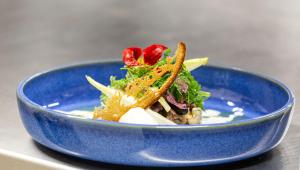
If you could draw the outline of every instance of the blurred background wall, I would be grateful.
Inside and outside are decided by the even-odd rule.
[[[33,71],[41,71],[39,65],[34,63],[44,63],[48,60],[56,60],[43,67],[51,67],[57,64],[66,64],[79,61],[107,59],[119,59],[121,50],[127,46],[136,45],[145,46],[155,42],[164,43],[174,48],[177,41],[185,41],[188,46],[188,57],[209,56],[212,63],[241,67],[258,71],[262,71],[272,74],[275,67],[279,75],[281,70],[290,69],[291,73],[295,72],[295,68],[286,67],[300,52],[299,44],[300,40],[300,0],[283,1],[277,0],[269,0],[261,1],[257,0],[245,1],[229,0],[225,1],[217,0],[210,1],[188,0],[154,0],[150,1],[130,0],[62,0],[46,1],[28,0],[24,1],[14,0],[1,0],[0,5],[0,56],[9,55],[11,60],[5,62],[19,62],[23,60],[34,61],[29,65],[25,66]],[[271,60],[260,60],[267,57]],[[262,68],[271,64],[272,67]]]

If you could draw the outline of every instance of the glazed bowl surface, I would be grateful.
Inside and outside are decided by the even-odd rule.
[[[140,166],[163,166],[167,167],[186,166],[196,166],[225,163],[249,158],[266,152],[278,145],[286,133],[292,117],[292,109],[294,105],[294,97],[290,90],[282,83],[269,77],[243,71],[239,69],[210,66],[204,66],[192,71],[193,76],[201,83],[203,89],[210,92],[212,96],[203,104],[206,109],[212,109],[227,113],[240,108],[245,115],[228,123],[189,125],[149,125],[129,124],[98,120],[85,119],[62,113],[74,110],[91,110],[100,104],[99,97],[101,93],[90,85],[85,79],[85,75],[89,75],[104,84],[108,85],[110,76],[114,75],[121,79],[126,73],[119,68],[123,65],[118,62],[108,62],[106,63],[92,63],[69,66],[48,71],[32,76],[21,83],[17,90],[17,100],[22,121],[27,131],[35,141],[51,149],[80,158],[103,162],[117,164]]]

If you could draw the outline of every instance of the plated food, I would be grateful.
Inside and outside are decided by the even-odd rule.
[[[186,47],[184,43],[180,42],[174,55],[175,56],[171,56],[171,49],[164,45],[160,44],[154,44],[143,49],[139,47],[130,47],[123,50],[122,57],[125,66],[119,69],[127,71],[126,76],[122,78],[118,79],[114,76],[110,76],[110,85],[106,86],[96,81],[91,77],[87,75],[86,78],[90,84],[102,92],[101,99],[101,105],[93,110],[93,118],[97,119],[120,122],[126,123],[149,124],[164,124],[168,125],[183,124],[200,124],[202,120],[202,116],[206,115],[204,122],[208,122],[206,118],[210,118],[210,123],[220,123],[233,120],[236,116],[243,116],[242,112],[225,117],[215,116],[213,120],[209,115],[213,115],[217,112],[208,110],[205,113],[203,103],[210,95],[210,93],[202,90],[200,83],[192,76],[191,71],[203,65],[207,64],[208,58],[201,58],[185,60],[186,51]]]
[[[207,63],[207,58],[202,58],[194,60],[189,60],[184,63],[186,48],[184,43],[179,43],[174,56],[171,56],[171,49],[162,44],[154,44],[148,47],[143,50],[138,47],[131,47],[124,50],[122,55],[125,65],[122,69],[127,70],[126,77],[117,80],[115,76],[110,76],[110,86],[105,86],[93,80],[90,76],[86,76],[87,80],[94,86],[102,92],[102,105],[94,110],[94,118],[99,119],[132,123],[140,123],[181,124],[196,124],[201,122],[201,113],[203,109],[203,101],[209,97],[209,93],[201,90],[201,86],[190,73],[191,70]]]

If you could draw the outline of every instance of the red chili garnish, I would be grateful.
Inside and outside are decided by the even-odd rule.
[[[140,56],[141,58],[142,50],[142,49],[138,47],[129,47],[131,48],[127,48],[123,50],[122,55],[123,62],[128,66],[134,66],[138,65],[138,61],[137,61]]]
[[[161,57],[165,49],[166,51],[167,47],[163,45],[159,44],[154,44],[148,47],[143,50],[144,62],[149,65],[153,65],[157,63],[157,62]]]

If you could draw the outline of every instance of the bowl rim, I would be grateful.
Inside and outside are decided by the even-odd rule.
[[[27,83],[36,78],[42,75],[45,75],[57,71],[65,70],[74,68],[79,67],[83,67],[91,65],[106,64],[120,64],[122,61],[94,61],[90,62],[86,62],[66,65],[58,67],[37,73],[24,79],[18,86],[16,93],[17,99],[27,106],[39,112],[39,113],[48,114],[78,122],[91,124],[92,125],[101,125],[117,127],[128,128],[136,128],[159,129],[182,129],[180,130],[189,129],[207,129],[224,128],[248,125],[261,122],[267,121],[278,117],[285,113],[289,110],[294,106],[295,99],[294,95],[290,89],[282,82],[267,75],[250,71],[235,67],[230,67],[215,65],[208,64],[207,67],[229,70],[238,72],[261,78],[269,81],[277,85],[283,89],[288,95],[288,99],[286,103],[280,108],[276,110],[265,115],[250,119],[239,120],[234,122],[226,123],[207,124],[189,125],[150,125],[144,124],[122,123],[102,120],[84,119],[79,117],[61,113],[61,112],[44,107],[36,103],[31,100],[25,95],[23,90]]]

